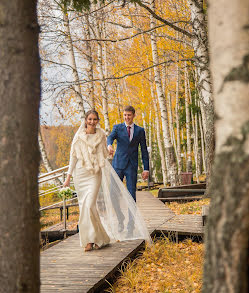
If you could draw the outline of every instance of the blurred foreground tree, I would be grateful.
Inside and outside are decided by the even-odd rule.
[[[217,119],[215,124],[216,142],[216,148],[215,163],[213,167],[213,175],[211,179],[211,191],[212,197],[206,236],[206,255],[204,271],[204,284],[203,293],[229,292],[234,293],[247,293],[249,288],[248,275],[249,227],[249,109],[249,101],[248,97],[249,87],[249,17],[249,2],[244,0],[228,2],[224,0],[219,1],[211,0],[209,4],[209,29],[212,78],[213,76],[215,111]]]
[[[38,136],[39,115],[38,111],[40,95],[40,69],[38,47],[38,37],[39,29],[36,14],[36,1],[24,0],[10,0],[0,2],[0,49],[1,54],[0,63],[0,95],[1,99],[0,116],[0,202],[0,230],[1,234],[0,249],[0,293],[39,292],[39,219],[37,178],[39,165]]]

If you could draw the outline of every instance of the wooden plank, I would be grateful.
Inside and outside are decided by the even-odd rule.
[[[176,196],[178,197],[173,197],[159,198],[157,198],[163,202],[168,202],[181,201],[188,202],[186,201],[191,201],[200,200],[204,198],[201,196]]]
[[[174,188],[181,189],[206,189],[206,183],[199,183],[195,184],[190,184],[182,185],[172,186],[166,187],[164,188],[171,189],[176,189]]]
[[[196,195],[196,194],[200,195],[205,193],[205,189],[191,189],[189,188],[185,189],[181,189],[173,188],[175,189],[160,188],[158,194],[158,198],[172,197],[185,196],[189,196]]]

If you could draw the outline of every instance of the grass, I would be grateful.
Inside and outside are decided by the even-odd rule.
[[[170,202],[165,203],[167,207],[168,207],[173,210],[176,214],[201,214],[203,205],[207,205],[210,203],[210,199],[209,198],[205,198],[205,199],[188,202]],[[153,189],[155,190],[150,190],[154,197],[158,197],[158,189]]]
[[[169,207],[174,213],[179,214],[201,214],[203,205],[207,205],[210,203],[210,199],[208,198],[203,199],[198,201],[184,202],[176,202],[166,203],[167,207]]]
[[[172,242],[167,238],[161,238],[161,239],[154,241],[152,245],[146,247],[142,255],[133,261],[134,262],[128,261],[121,269],[121,275],[118,279],[106,292],[119,293],[144,292],[163,293],[182,292],[201,292],[202,282],[203,250],[203,244],[196,243],[189,239],[177,244],[177,243]]]
[[[40,219],[40,222],[41,230],[43,230],[47,228],[60,222],[61,222],[60,217],[60,210],[58,209],[54,209],[52,210],[42,211]],[[66,220],[72,224],[68,225],[68,229],[75,229],[77,225],[79,216],[79,209],[76,205],[76,207],[70,207],[69,210],[69,218],[70,219]]]

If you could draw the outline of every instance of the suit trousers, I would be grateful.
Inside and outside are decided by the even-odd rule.
[[[128,190],[132,196],[135,201],[136,201],[136,194],[137,176],[137,169],[135,169],[133,165],[129,162],[128,163],[125,169],[122,169],[114,168],[122,182],[125,176],[126,178],[126,185]]]

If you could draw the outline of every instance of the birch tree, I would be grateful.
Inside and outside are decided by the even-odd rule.
[[[200,94],[200,102],[203,109],[203,116],[205,116],[205,135],[206,157],[206,167],[207,187],[208,189],[211,173],[211,168],[214,156],[214,109],[212,96],[211,83],[211,78],[209,66],[208,41],[207,31],[206,26],[206,21],[203,6],[203,0],[189,0],[190,7],[191,11],[191,16],[193,32],[193,36],[192,41],[193,47],[195,54],[195,64],[197,72],[198,82],[198,86]]]
[[[191,150],[192,152],[191,140],[190,117],[190,111],[189,107],[190,101],[190,97],[188,91],[188,83],[187,68],[187,64],[185,61],[184,71],[185,97],[185,103],[186,121],[186,128],[187,146],[187,159],[186,166],[187,172],[192,172],[192,157]]]
[[[161,166],[163,179],[163,183],[166,187],[167,181],[167,173],[166,166],[165,157],[162,140],[161,141],[160,127],[160,123],[159,119],[157,103],[154,97],[153,102],[153,103],[155,111],[155,117],[156,131],[156,135],[159,151],[160,156],[161,160]]]
[[[97,43],[97,65],[98,73],[100,78],[100,82],[102,101],[102,105],[104,120],[106,134],[109,135],[111,131],[110,126],[109,116],[108,105],[108,96],[107,83],[105,79],[105,78],[107,74],[107,52],[106,43],[102,44],[99,40]],[[104,18],[103,11],[102,11],[100,16],[100,13],[96,13],[95,18],[95,33],[97,38],[100,39],[102,38],[102,34],[105,39],[105,24],[103,18]]]
[[[179,113],[180,109],[179,108],[179,62],[177,62],[176,65],[177,66],[176,71],[176,100],[175,111],[176,129],[176,133],[177,137],[176,140],[177,144],[177,148],[178,170],[178,174],[180,174],[182,170],[181,153],[181,145],[180,130]]]
[[[73,87],[74,90],[76,95],[77,105],[78,111],[80,115],[80,118],[82,121],[85,116],[85,113],[83,99],[81,90],[80,81],[76,64],[75,54],[74,51],[72,39],[70,29],[70,24],[68,14],[67,6],[65,5],[66,6],[62,7],[63,16],[65,32],[66,43],[68,48],[68,52],[72,69],[73,73],[74,83],[75,83]]]
[[[53,171],[53,169],[48,158],[45,145],[43,141],[42,134],[41,135],[41,131],[39,128],[38,137],[39,147],[41,156],[45,169],[49,172]],[[62,183],[59,178],[55,178],[55,183],[57,186],[61,186],[62,184]]]
[[[219,1],[211,0],[209,5],[208,14],[211,61],[211,67],[214,89],[215,112],[217,119],[215,124],[216,142],[216,150],[211,189],[212,197],[206,233],[206,256],[205,260],[203,293],[225,292],[242,293],[247,293],[249,288],[248,271],[249,231],[249,111],[249,101],[248,97],[249,87],[249,73],[248,69],[249,59],[249,52],[248,48],[249,40],[248,28],[249,2],[245,0],[237,0],[229,2],[223,0]]]
[[[177,172],[176,163],[175,159],[173,146],[171,142],[168,118],[168,114],[166,102],[164,93],[163,93],[161,77],[160,71],[158,67],[154,67],[155,82],[156,86],[158,100],[159,102],[162,122],[162,126],[164,143],[166,154],[165,156],[166,160],[167,171],[168,177],[172,186],[175,186],[177,182],[176,174]],[[151,35],[151,43],[153,63],[158,65],[159,61],[156,37],[153,32]],[[153,17],[151,15],[151,28],[155,28],[155,22]],[[153,6],[155,4],[152,4],[152,8]]]
[[[92,110],[93,109],[95,108],[94,83],[93,80],[94,79],[93,56],[92,42],[88,41],[86,41],[86,58],[88,65],[87,72],[88,78],[90,82],[88,84],[88,93],[89,97],[88,102]],[[89,13],[85,13],[84,19],[85,21],[85,25],[84,34],[86,39],[89,40],[91,39],[91,33],[90,26]]]
[[[169,112],[168,114],[169,120],[169,125],[171,140],[171,142],[173,145],[176,158],[177,161],[178,159],[178,155],[177,151],[175,135],[174,126],[173,113],[172,108],[172,104],[170,91],[168,91],[167,98],[166,103],[167,101],[167,108]]]

